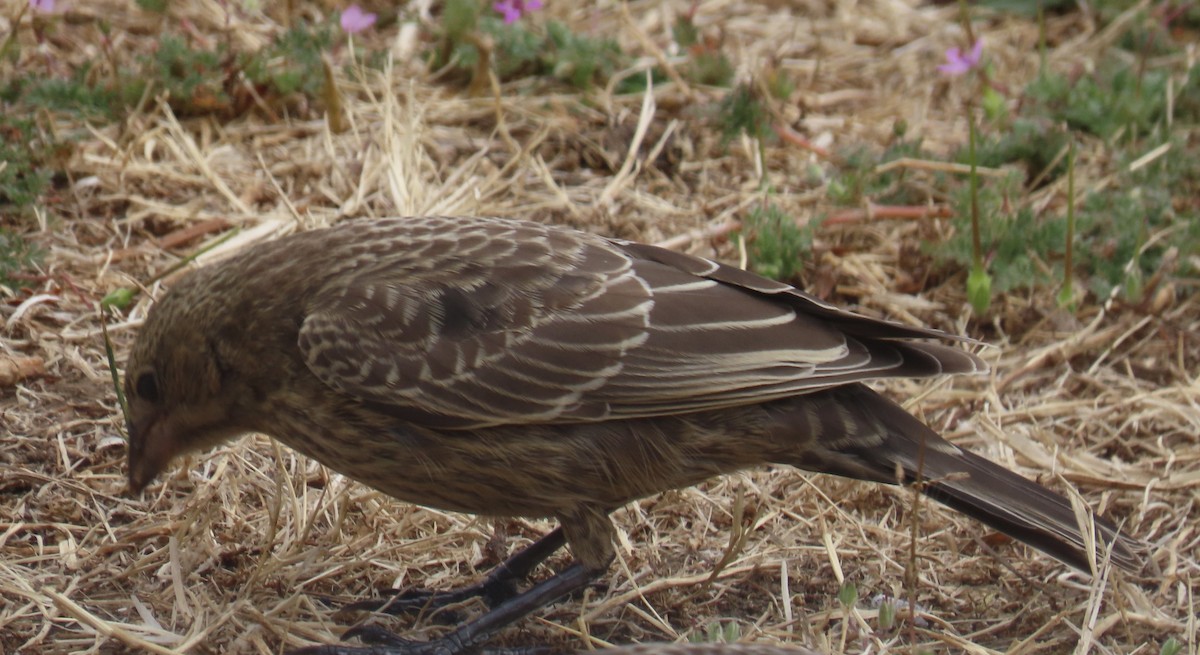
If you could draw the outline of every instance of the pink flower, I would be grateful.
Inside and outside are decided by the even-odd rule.
[[[493,9],[503,15],[505,24],[511,24],[518,20],[522,15],[532,11],[541,9],[543,5],[540,0],[501,0],[493,4]]]
[[[969,53],[962,54],[958,48],[950,48],[945,52],[946,60],[945,64],[938,66],[938,70],[949,76],[958,76],[964,74],[978,65],[982,54],[983,38],[976,41]]]
[[[37,13],[49,14],[55,11],[56,0],[29,0],[29,6]]]
[[[340,21],[341,28],[347,33],[354,34],[361,32],[371,27],[377,21],[377,16],[375,13],[365,12],[359,5],[355,4],[349,7],[341,14]]]

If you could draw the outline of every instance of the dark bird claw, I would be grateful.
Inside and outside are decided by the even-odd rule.
[[[380,597],[356,601],[342,605],[338,610],[338,614],[343,616],[358,612],[373,612],[392,616],[413,615],[426,617],[434,623],[445,625],[460,623],[463,615],[449,607],[482,595],[475,589],[481,585],[470,586],[445,592],[438,592],[422,589],[394,590],[385,593]]]
[[[555,655],[563,650],[544,646],[506,647],[471,647],[456,639],[453,633],[445,637],[427,642],[405,639],[376,626],[356,626],[345,633],[344,639],[356,638],[369,646],[361,647],[339,646],[316,646],[289,652],[288,655]]]
[[[376,626],[359,625],[351,628],[343,635],[344,639],[357,639],[366,644],[396,648],[417,650],[429,644],[403,638]]]

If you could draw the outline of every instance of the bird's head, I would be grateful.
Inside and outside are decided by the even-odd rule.
[[[131,491],[138,492],[165,470],[176,457],[213,446],[247,430],[237,418],[239,396],[245,392],[236,364],[229,361],[228,333],[217,324],[225,309],[198,297],[203,288],[185,279],[151,309],[127,362],[124,388],[129,405],[129,425],[128,474]]]

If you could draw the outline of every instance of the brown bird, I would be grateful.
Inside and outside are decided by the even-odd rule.
[[[756,465],[773,463],[883,483],[922,482],[923,492],[1075,567],[1087,568],[1094,554],[1086,544],[1107,544],[1117,565],[1135,569],[1141,560],[1138,544],[1104,519],[1093,520],[1086,540],[1068,499],[948,442],[895,404],[860,383],[875,378],[981,372],[986,366],[975,356],[956,348],[912,339],[945,339],[946,333],[863,317],[836,308],[785,284],[700,258],[560,227],[499,219],[429,217],[346,223],[265,243],[184,277],[151,309],[128,362],[126,384],[131,409],[129,482],[140,491],[176,457],[249,432],[266,433],[332,469],[399,499],[431,507],[478,514],[556,518],[561,526],[493,571],[483,582],[456,592],[401,597],[398,605],[454,602],[466,595],[482,595],[492,609],[437,641],[418,644],[372,632],[361,635],[389,646],[383,652],[452,654],[477,646],[497,629],[586,585],[606,570],[614,555],[610,512],[632,500]],[[566,542],[575,561],[560,573],[517,594],[516,583]],[[355,649],[327,645],[307,652],[348,653]]]

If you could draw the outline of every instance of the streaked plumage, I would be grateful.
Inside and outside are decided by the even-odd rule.
[[[350,223],[267,242],[184,278],[151,310],[128,363],[127,386],[132,402],[130,483],[140,490],[176,456],[251,430],[265,433],[355,479],[413,503],[472,513],[556,517],[577,559],[591,575],[604,570],[612,557],[610,511],[631,500],[750,466],[772,462],[885,483],[923,478],[929,495],[1078,567],[1089,562],[1071,505],[1063,497],[946,442],[902,409],[861,384],[864,379],[983,371],[983,362],[967,352],[926,340],[949,338],[941,332],[855,316],[783,284],[696,257],[537,223],[478,218],[409,218]],[[1122,566],[1138,565],[1135,543],[1098,518],[1095,527]]]

